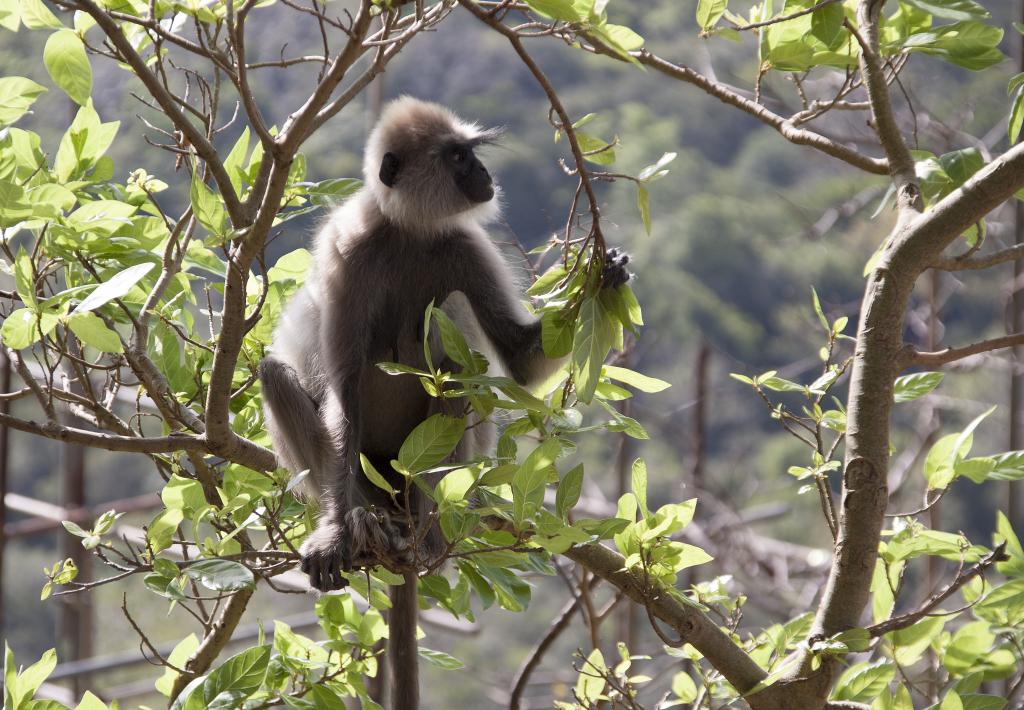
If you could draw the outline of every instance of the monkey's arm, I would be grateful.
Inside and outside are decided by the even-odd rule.
[[[491,253],[488,245],[476,242],[457,276],[487,337],[491,340],[513,378],[521,384],[543,380],[558,364],[546,358],[541,343],[541,324],[538,319],[528,318],[520,304],[506,265]],[[615,288],[628,282],[632,274],[626,269],[630,257],[618,248],[608,249],[602,273],[602,288]]]
[[[545,357],[541,344],[541,325],[539,320],[529,317],[518,301],[513,282],[504,265],[496,262],[486,254],[474,254],[470,252],[455,275],[458,289],[464,292],[478,322],[511,376],[522,385],[537,379],[544,369]]]

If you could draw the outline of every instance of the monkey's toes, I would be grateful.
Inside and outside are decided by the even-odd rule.
[[[369,509],[359,507],[351,509],[345,518],[353,556],[356,561],[370,566],[390,562],[405,564],[412,561],[411,548],[411,537],[405,530],[406,526],[394,520],[387,511],[377,508]]]

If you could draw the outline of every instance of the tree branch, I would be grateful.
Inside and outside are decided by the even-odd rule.
[[[954,579],[941,590],[933,595],[917,610],[900,615],[866,628],[872,637],[878,637],[890,632],[902,629],[910,626],[929,614],[964,585],[975,577],[982,574],[989,568],[996,563],[1007,559],[1005,552],[1006,541],[998,545],[985,557],[967,570],[959,572]]]
[[[888,160],[867,156],[811,130],[799,128],[792,118],[785,118],[753,100],[748,98],[684,65],[674,64],[642,48],[629,54],[640,63],[674,79],[696,86],[708,94],[731,106],[736,107],[774,129],[791,143],[808,146],[872,174],[885,175],[889,173]],[[620,56],[594,38],[584,34],[597,52],[624,62]]]
[[[931,264],[932,268],[948,271],[973,270],[980,270],[1004,263],[1024,258],[1024,244],[1019,244],[986,255],[974,257],[967,256],[957,257],[940,257]]]
[[[185,450],[206,450],[207,444],[203,437],[178,434],[162,437],[140,437],[116,435],[65,426],[53,422],[41,423],[29,420],[23,420],[0,412],[0,424],[21,431],[60,441],[113,451],[145,453],[168,453]]]
[[[1024,344],[1024,334],[1011,334],[974,343],[970,345],[957,348],[949,347],[939,351],[918,351],[910,345],[905,349],[901,364],[905,367],[913,365],[919,365],[932,367],[944,365],[973,355],[1016,346]]]
[[[344,78],[348,70],[364,51],[363,41],[368,31],[373,18],[370,11],[372,4],[370,0],[362,0],[358,13],[349,32],[349,39],[341,53],[333,60],[323,79],[303,106],[289,116],[275,142],[277,157],[286,157],[290,159],[308,136],[316,116],[329,100],[331,95]]]
[[[753,23],[745,25],[734,25],[733,29],[740,31],[744,31],[778,24],[810,14],[824,7],[840,1],[841,0],[823,0],[813,5],[786,15],[779,16],[765,21]]]
[[[573,597],[562,609],[549,628],[519,669],[516,674],[511,693],[509,703],[509,710],[520,710],[522,695],[526,688],[530,677],[535,668],[539,665],[545,653],[569,625],[580,605],[579,597]],[[600,578],[594,574],[590,579],[590,585],[594,585]]]
[[[254,588],[248,588],[237,592],[230,597],[208,633],[185,665],[185,672],[176,675],[170,694],[172,702],[192,680],[206,672],[228,643],[243,614],[248,603],[254,592]]]
[[[603,255],[604,243],[600,225],[600,213],[599,204],[593,190],[591,177],[587,168],[583,151],[579,145],[572,121],[551,83],[539,66],[526,51],[519,36],[514,30],[505,25],[490,12],[486,12],[471,0],[457,0],[461,5],[481,21],[507,38],[512,45],[514,50],[529,70],[546,95],[551,106],[558,115],[562,131],[565,135],[569,144],[580,180],[588,199],[589,210],[592,218],[591,227],[596,243]]]
[[[225,206],[235,227],[239,228],[245,226],[245,212],[216,150],[204,133],[191,123],[178,107],[174,99],[153,73],[108,13],[101,9],[91,0],[75,0],[75,4],[92,17],[148,90],[177,129],[183,133],[198,155],[207,165],[225,201]]]
[[[619,588],[633,601],[649,609],[654,616],[669,625],[686,642],[694,646],[739,692],[745,692],[762,682],[768,674],[698,607],[681,603],[665,590],[652,586],[633,572],[625,568],[625,559],[618,553],[598,543],[572,546],[564,555],[591,572]]]

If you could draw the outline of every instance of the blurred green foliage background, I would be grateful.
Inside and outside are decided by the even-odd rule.
[[[631,367],[673,383],[669,391],[636,399],[631,413],[650,430],[650,441],[629,442],[626,457],[645,456],[651,475],[651,505],[694,497],[696,354],[705,342],[710,349],[703,488],[739,510],[772,510],[753,529],[771,537],[827,550],[828,536],[815,495],[793,496],[800,484],[785,469],[804,462],[806,453],[772,422],[761,400],[727,375],[778,369],[796,381],[814,379],[821,339],[810,299],[814,285],[829,316],[850,315],[854,324],[863,287],[862,268],[888,230],[889,210],[873,215],[882,197],[884,179],[866,178],[821,154],[788,143],[769,128],[687,85],[672,83],[638,68],[584,55],[548,40],[529,45],[574,117],[596,112],[591,132],[619,140],[615,170],[632,174],[670,150],[678,153],[669,175],[651,187],[652,235],[645,234],[636,209],[634,187],[626,181],[599,185],[607,241],[630,252],[647,325],[629,356]],[[331,122],[306,145],[309,180],[358,176],[374,100],[407,94],[447,104],[464,117],[506,130],[486,160],[504,190],[504,220],[495,227],[496,238],[532,248],[563,229],[575,182],[557,164],[568,148],[553,141],[545,97],[503,39],[459,11],[437,31],[415,39],[367,94]],[[118,609],[125,590],[136,618],[149,618],[156,642],[180,639],[185,618],[160,619],[165,605],[152,595],[131,593],[142,580],[101,588],[96,594],[39,601],[42,570],[60,557],[61,530],[9,542],[4,583],[3,636],[24,660],[60,643],[56,612],[63,603],[91,603],[95,610],[94,649],[98,655],[137,651],[137,641]],[[465,661],[469,673],[425,668],[424,697],[429,708],[484,707],[483,698],[500,698],[515,669],[569,595],[561,579],[536,579],[535,602],[524,615],[492,610],[480,617],[478,634],[450,634],[428,625],[425,646],[445,649]],[[917,145],[937,154],[985,142],[992,151],[1005,149],[1006,81],[1015,71],[1015,59],[982,76],[917,55],[902,76],[902,88],[919,108],[914,122]],[[753,37],[740,44],[699,38],[691,1],[647,0],[613,5],[613,20],[634,27],[658,53],[740,87],[752,88],[757,71]],[[172,212],[187,199],[187,174],[174,179],[174,156],[146,145],[139,115],[156,116],[134,97],[130,75],[108,62],[94,60],[94,103],[102,119],[123,121],[111,152],[121,177],[140,167],[173,185],[163,198]],[[945,344],[1002,332],[1011,266],[992,274],[943,276]],[[978,432],[976,451],[1005,450],[1009,367],[950,373],[933,405],[949,431],[995,402],[1005,403]],[[52,442],[12,432],[11,492],[60,501],[60,448]],[[160,482],[142,456],[86,452],[89,504],[159,489]],[[1002,488],[959,481],[943,506],[944,528],[987,538]],[[265,16],[249,25],[248,45],[255,60],[316,50],[320,38],[314,23],[276,25]],[[0,75],[23,75],[51,87],[41,61],[43,34],[0,32]],[[253,88],[270,120],[280,123],[316,83],[313,64],[305,81],[291,83],[280,70],[265,71]],[[41,134],[44,145],[56,145],[76,109],[60,91],[41,96],[24,125]],[[603,460],[602,495],[614,503],[619,436],[585,436],[582,451],[592,477]],[[274,594],[263,588],[247,614],[247,621],[285,617],[312,609],[310,596]],[[764,78],[762,100],[782,114],[800,109],[792,82],[778,72]],[[152,668],[142,664],[91,676],[86,686],[108,693],[154,676]],[[535,678],[573,682],[568,654],[582,642],[570,633],[549,653],[550,667]],[[289,222],[270,250],[272,258],[309,243],[317,220]],[[701,579],[726,570],[753,582],[763,571],[748,562],[725,558],[698,569]],[[829,125],[842,141],[869,141],[862,113],[850,113]],[[1019,35],[1009,27],[1016,2],[987,2],[997,22],[1008,29],[1001,49],[1014,58]],[[1010,215],[999,213],[989,224],[989,238],[1005,244],[1013,240]],[[902,419],[898,409],[897,445],[921,424],[916,411]],[[922,343],[922,333],[911,318],[906,339]],[[715,506],[700,503],[696,520],[716,514]],[[893,504],[914,509],[919,500],[910,496]],[[752,619],[772,606],[755,604],[748,612]],[[228,148],[237,136],[228,131],[222,138]]]

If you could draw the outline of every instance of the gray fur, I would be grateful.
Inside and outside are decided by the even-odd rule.
[[[268,431],[283,464],[294,472],[309,468],[321,503],[320,523],[301,548],[302,566],[314,587],[324,591],[344,586],[343,571],[384,561],[402,565],[430,563],[444,546],[428,500],[413,487],[408,493],[413,505],[413,520],[361,473],[360,452],[398,489],[406,482],[388,466],[410,431],[440,406],[412,376],[387,376],[375,364],[388,359],[424,369],[420,327],[428,302],[440,303],[474,348],[483,352],[494,365],[524,383],[551,369],[541,350],[539,323],[524,310],[512,272],[483,227],[497,213],[496,200],[478,203],[463,193],[443,161],[442,150],[453,142],[471,147],[493,135],[459,119],[446,108],[405,97],[390,104],[368,140],[364,166],[365,186],[331,215],[316,237],[314,268],[307,281],[282,314],[269,356],[260,369]],[[392,632],[393,698],[406,710],[415,710],[418,703],[415,662],[416,574],[407,572],[405,588],[393,593]],[[454,456],[466,461],[493,449],[495,426],[486,421],[468,429]],[[378,178],[384,155],[393,154],[400,168],[391,188]],[[491,187],[485,168],[478,171]]]

